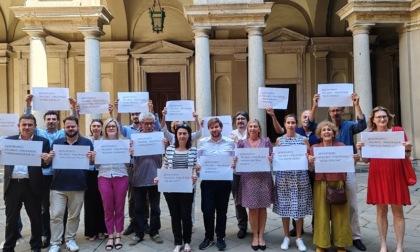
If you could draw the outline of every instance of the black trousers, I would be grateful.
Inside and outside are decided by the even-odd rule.
[[[30,242],[31,249],[41,249],[42,242],[41,239],[42,228],[41,207],[41,202],[42,198],[33,192],[28,179],[12,179],[9,185],[5,198],[6,227],[5,234],[5,242],[3,248],[4,252],[14,251],[17,239],[18,225],[18,220],[23,203],[24,205],[31,224],[31,235]]]
[[[135,232],[138,237],[143,238],[145,230],[145,225],[144,225],[146,217],[144,214],[144,207],[146,203],[147,196],[149,196],[150,214],[150,230],[149,235],[152,237],[159,233],[161,227],[160,216],[160,194],[158,191],[158,185],[153,185],[155,186],[134,187],[134,228]]]
[[[238,228],[241,229],[247,230],[248,221],[248,217],[247,213],[246,208],[237,202],[236,202],[238,191],[240,179],[241,175],[233,174],[232,189],[232,194],[235,201],[235,208],[236,218],[238,222]]]
[[[128,198],[128,205],[129,219],[130,225],[134,225],[134,201],[135,197],[134,194],[134,190],[132,185],[133,167],[129,168],[128,169],[129,183],[127,196]],[[148,221],[150,216],[149,207],[149,201],[148,196],[147,196],[145,204],[143,206],[143,212],[145,229],[149,227]]]
[[[191,216],[192,208],[191,206],[193,201],[194,193],[164,193],[165,198],[170,212],[171,220],[172,230],[174,237],[174,245],[182,245],[184,241],[184,243],[191,243],[192,227],[192,221]]]
[[[214,233],[216,233],[217,238],[224,238],[225,236],[227,216],[228,204],[231,191],[231,181],[213,181],[207,180],[201,182],[201,207],[203,214],[204,223],[205,231],[205,237],[209,239],[214,239]],[[216,219],[216,229],[215,226],[215,213],[217,214]]]
[[[84,210],[85,232],[85,236],[92,237],[101,233],[107,233],[107,230],[105,224],[104,210],[101,195],[98,188],[98,170],[88,170],[87,173],[87,189],[84,195]]]
[[[42,231],[42,236],[46,236],[49,241],[51,236],[50,221],[50,213],[49,209],[50,205],[50,198],[49,200],[50,193],[50,189],[53,177],[52,175],[44,175],[43,177],[43,181],[42,202]]]

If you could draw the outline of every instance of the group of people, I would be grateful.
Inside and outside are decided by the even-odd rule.
[[[31,222],[31,250],[37,251],[50,246],[49,252],[58,252],[63,241],[70,252],[80,250],[75,241],[81,208],[85,203],[85,235],[91,240],[108,238],[105,247],[107,251],[124,247],[120,236],[134,233],[129,245],[133,246],[142,241],[147,233],[155,243],[162,243],[160,215],[160,194],[158,187],[157,169],[190,169],[193,192],[184,193],[164,192],[170,214],[175,247],[173,251],[192,251],[191,238],[194,219],[194,207],[195,187],[201,171],[200,156],[232,156],[233,180],[201,180],[201,208],[203,215],[205,238],[197,247],[204,250],[215,244],[220,251],[225,250],[226,223],[229,198],[233,194],[239,230],[236,237],[243,239],[247,234],[249,220],[252,232],[251,248],[255,251],[267,249],[264,237],[268,208],[273,207],[273,212],[280,215],[285,235],[279,248],[286,251],[291,243],[291,237],[297,236],[295,242],[299,251],[306,251],[306,246],[302,240],[304,216],[312,215],[313,239],[317,252],[325,251],[333,245],[341,252],[351,245],[362,251],[367,250],[361,239],[356,193],[357,185],[354,172],[316,173],[314,148],[353,145],[355,165],[359,159],[363,143],[353,143],[353,136],[367,129],[367,121],[360,107],[358,94],[351,95],[358,122],[343,120],[344,107],[329,107],[330,121],[323,121],[317,124],[314,119],[320,95],[314,94],[312,109],[301,113],[302,127],[298,127],[298,118],[293,113],[285,116],[282,127],[271,109],[267,109],[277,133],[281,135],[276,141],[275,146],[303,145],[307,148],[308,170],[276,171],[273,178],[273,172],[236,172],[235,168],[238,160],[234,153],[236,148],[269,148],[268,159],[271,164],[273,157],[273,146],[268,138],[262,136],[262,130],[259,120],[249,120],[248,112],[240,111],[235,115],[236,128],[229,137],[222,135],[223,123],[216,117],[210,119],[206,126],[211,136],[201,138],[202,126],[194,112],[196,132],[185,122],[172,122],[170,133],[165,123],[166,108],[162,112],[162,122],[153,111],[153,104],[149,102],[149,112],[130,113],[131,125],[122,126],[120,113],[113,119],[113,110],[118,108],[118,101],[110,107],[111,117],[106,120],[93,120],[90,125],[90,136],[86,138],[79,132],[77,103],[71,98],[72,115],[63,120],[64,130],[58,130],[58,113],[50,111],[44,115],[47,130],[37,129],[35,117],[30,113],[31,94],[27,98],[27,110],[19,119],[19,135],[7,137],[16,140],[43,142],[41,166],[5,165],[4,195],[6,210],[6,240],[2,251],[13,251],[19,234],[18,228],[19,214],[23,202]],[[364,159],[363,161],[370,164],[368,184],[367,203],[376,205],[379,235],[381,239],[381,252],[387,251],[386,239],[388,226],[387,213],[390,204],[394,218],[394,227],[397,238],[397,252],[403,251],[405,226],[403,206],[411,204],[408,187],[404,179],[402,159]],[[143,134],[162,130],[165,136],[162,142],[166,149],[165,155],[133,156],[134,150],[130,147],[131,163],[95,164],[94,141],[107,140],[130,139],[132,134]],[[90,146],[86,156],[90,163],[90,170],[72,169],[50,169],[55,155],[54,145],[81,145]],[[368,119],[370,132],[404,131],[401,127],[393,127],[393,115],[385,108],[376,106]],[[346,188],[348,202],[340,205],[328,204],[326,197],[327,188]],[[124,231],[124,207],[127,194],[130,220],[129,226]],[[410,157],[412,144],[405,138],[406,160]],[[289,231],[290,219],[293,219],[293,229]],[[197,148],[192,145],[198,139]]]

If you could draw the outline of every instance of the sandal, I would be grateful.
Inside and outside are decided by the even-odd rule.
[[[104,240],[106,238],[104,233],[99,233],[98,236],[99,241],[100,240]]]
[[[108,240],[106,247],[105,245],[105,249],[108,251],[111,251],[113,249],[114,245],[114,238],[112,237],[113,238],[108,238]],[[112,240],[112,244],[108,244],[108,243]]]
[[[123,244],[121,242],[121,237],[115,237],[115,239],[120,239],[120,242],[116,243],[118,242],[115,243],[115,248],[116,250],[120,250],[123,246]]]
[[[95,241],[98,237],[95,235],[90,237],[87,239],[90,241]]]

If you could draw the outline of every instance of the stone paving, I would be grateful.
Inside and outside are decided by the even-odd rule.
[[[362,232],[362,239],[367,247],[367,251],[378,251],[380,242],[378,236],[376,221],[376,211],[374,206],[365,204],[367,189],[367,167],[363,165],[359,165],[357,176],[358,184],[358,194],[360,221]],[[406,222],[405,247],[405,252],[414,252],[420,251],[420,182],[410,188],[412,205],[404,207]],[[161,201],[161,218],[162,226],[160,233],[164,240],[163,244],[156,244],[146,235],[145,240],[135,246],[128,245],[131,236],[123,237],[124,247],[119,251],[142,251],[146,252],[159,251],[172,251],[173,247],[173,238],[171,229],[169,212],[163,195]],[[241,240],[236,237],[237,230],[233,200],[231,199],[229,203],[229,208],[226,235],[227,251],[253,251],[250,247],[252,235],[249,228],[247,237]],[[268,208],[268,217],[265,237],[267,245],[267,251],[281,251],[280,247],[283,237],[283,229],[280,218]],[[98,240],[91,242],[85,239],[84,234],[84,230],[83,213],[82,215],[76,241],[80,247],[80,252],[105,251],[106,240],[102,241]],[[194,231],[191,244],[194,251],[199,251],[198,246],[204,237],[204,230],[201,211],[200,210],[200,193],[198,188],[198,192],[196,195],[196,206],[195,211],[196,221],[194,225]],[[29,221],[24,210],[22,210],[22,215],[24,226],[22,233],[23,239],[19,240],[19,244],[15,250],[19,252],[30,251],[29,241],[30,237]],[[311,217],[307,217],[304,224],[306,233],[302,236],[307,247],[307,251],[315,251],[315,247],[312,243]],[[389,251],[394,251],[396,246],[396,239],[392,224],[392,215],[389,213],[388,247]],[[4,240],[5,224],[4,201],[0,201],[0,241]],[[293,237],[289,251],[293,252],[297,251]],[[417,177],[420,178],[420,172],[419,165],[416,164]],[[206,251],[217,251],[216,245],[207,249]],[[348,247],[346,251],[358,251],[355,247]],[[1,186],[0,191],[3,195],[3,186]],[[65,251],[64,244],[60,250]],[[128,216],[126,216],[126,223],[128,223]],[[331,249],[328,251],[335,251],[335,249]],[[49,249],[43,249],[44,252]]]

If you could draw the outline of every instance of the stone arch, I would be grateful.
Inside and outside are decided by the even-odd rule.
[[[0,42],[7,42],[7,30],[8,30],[6,25],[6,21],[3,12],[3,11],[0,7]]]
[[[125,6],[123,0],[111,0],[113,1],[106,0],[102,0],[102,4],[107,7],[114,17],[110,24],[111,25],[104,26],[104,32],[106,33],[102,40],[111,41],[109,40],[118,41],[128,40],[128,28],[126,11]]]
[[[232,100],[232,89],[230,79],[226,76],[223,75],[218,77],[215,80],[215,92],[216,104],[215,102],[216,108],[216,115],[228,115],[232,114],[231,108]]]
[[[308,13],[300,6],[296,4],[286,3],[288,4],[280,3],[274,4],[270,15],[267,21],[267,25],[264,31],[265,34],[272,32],[280,28],[287,28],[291,30],[295,31],[306,36],[312,36],[313,32],[311,21]]]

